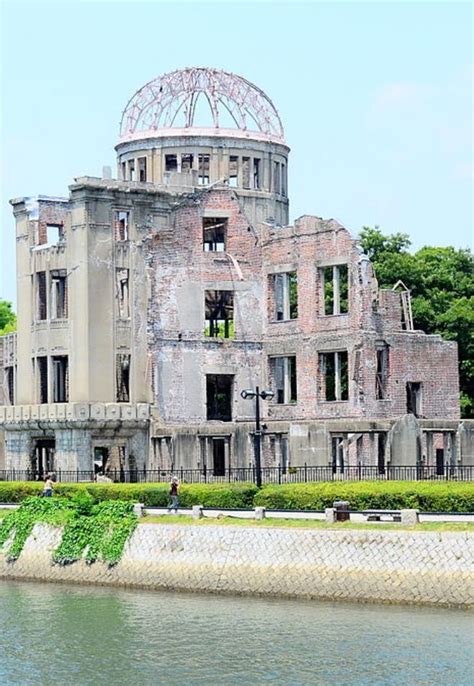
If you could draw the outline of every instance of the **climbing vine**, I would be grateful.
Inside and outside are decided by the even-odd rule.
[[[36,523],[48,524],[63,528],[62,540],[53,553],[53,562],[64,565],[69,564],[84,557],[88,564],[100,559],[112,566],[120,560],[126,543],[136,527],[138,519],[133,512],[133,503],[122,501],[106,501],[95,504],[92,498],[85,495],[74,499],[30,497],[25,500],[18,509],[6,516],[0,526],[0,549],[13,534],[13,539],[7,554],[7,560],[16,560],[22,551],[26,541]]]

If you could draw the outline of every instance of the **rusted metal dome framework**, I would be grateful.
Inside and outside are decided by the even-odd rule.
[[[198,103],[202,98],[206,101],[212,116],[213,129],[221,129],[220,123],[224,118],[236,125],[231,127],[244,132],[256,132],[259,136],[284,141],[284,131],[278,112],[269,97],[259,88],[242,77],[222,70],[196,67],[179,70],[163,75],[149,82],[135,93],[129,101],[122,115],[120,133],[121,139],[135,138],[141,134],[148,135],[162,129],[167,130],[177,128],[200,128],[195,119]]]

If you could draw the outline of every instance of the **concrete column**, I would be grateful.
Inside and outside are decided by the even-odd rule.
[[[426,460],[425,464],[430,467],[434,465],[433,454],[433,432],[425,432],[426,444]]]

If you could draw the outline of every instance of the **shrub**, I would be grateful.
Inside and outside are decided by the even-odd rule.
[[[449,482],[415,482],[379,481],[377,482],[326,482],[265,486],[256,496],[254,500],[255,505],[264,506],[269,509],[322,510],[327,507],[331,507],[335,500],[347,500],[351,510],[378,509],[391,509],[414,508],[423,511],[456,512],[474,512],[474,484],[466,482],[461,483]]]

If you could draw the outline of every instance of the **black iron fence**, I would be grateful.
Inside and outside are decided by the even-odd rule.
[[[334,469],[330,466],[316,466],[304,465],[290,468],[274,467],[262,467],[262,482],[271,484],[340,481],[375,481],[388,480],[415,481],[474,481],[474,466],[445,466],[442,470],[438,467],[414,466],[387,466],[382,470],[376,466],[365,466],[361,465],[345,467],[343,471]],[[173,470],[110,470],[104,475],[97,476],[93,471],[76,471],[56,470],[54,474],[56,482],[69,483],[92,482],[143,483],[158,483],[169,482],[173,476],[177,476],[182,483],[221,483],[256,482],[256,471],[254,467],[247,468],[232,468],[216,472],[211,469],[195,469],[177,468]],[[0,481],[42,481],[44,474],[30,470],[16,470],[0,470]]]

